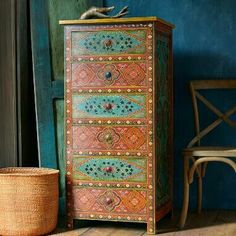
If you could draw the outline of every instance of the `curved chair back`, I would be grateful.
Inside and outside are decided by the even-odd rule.
[[[230,119],[230,116],[234,114],[236,111],[236,105],[232,107],[225,112],[223,113],[204,96],[201,94],[199,90],[228,89],[236,89],[236,79],[234,80],[201,80],[191,81],[190,84],[190,92],[191,90],[193,108],[195,124],[195,130],[196,136],[189,142],[188,147],[193,147],[196,143],[199,147],[200,145],[200,140],[214,129],[221,123],[224,121],[225,122],[232,127],[236,129],[236,122]],[[199,114],[198,104],[198,100],[200,101],[210,110],[218,117],[216,120],[206,127],[204,129],[200,130]]]

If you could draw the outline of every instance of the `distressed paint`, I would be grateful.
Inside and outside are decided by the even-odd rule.
[[[73,157],[73,175],[75,179],[82,180],[86,180],[111,181],[115,181],[142,182],[146,181],[146,160],[139,157],[137,158],[131,157],[127,158],[115,157],[109,157],[109,156],[94,158],[89,157]]]
[[[141,94],[135,95],[115,95],[117,94],[109,95],[105,95],[101,94],[95,95],[80,95],[74,94],[72,98],[73,104],[73,118],[97,118],[95,117],[104,118],[123,118],[121,117],[130,118],[130,117],[137,118],[145,118],[146,114],[146,108],[145,110],[146,102],[146,97],[144,94],[140,95]]]
[[[86,217],[89,215],[97,214],[102,215],[109,218],[109,214],[117,214],[116,219],[120,215],[120,220],[129,218],[133,221],[139,221],[137,217],[141,217],[143,220],[145,219],[147,199],[147,192],[144,190],[115,189],[99,188],[82,188],[74,187],[73,191],[75,215],[81,218]],[[111,201],[108,203],[109,199]]]
[[[159,96],[159,88],[164,87],[164,83],[158,80],[171,79],[171,70],[160,75],[158,70],[154,67],[156,58],[163,48],[157,47],[156,53],[156,34],[160,35],[156,28],[164,32],[171,38],[171,28],[156,20],[148,22],[142,21],[135,24],[125,23],[94,25],[66,25],[65,30],[65,46],[66,98],[65,102],[66,110],[66,120],[65,124],[66,132],[67,173],[68,205],[68,227],[73,227],[73,218],[80,219],[101,219],[146,222],[148,233],[154,234],[156,230],[156,220],[162,217],[171,210],[171,196],[164,201],[160,197],[162,208],[156,209],[156,189],[156,162],[161,159],[167,162],[171,155],[171,131],[169,137],[163,136],[163,143],[168,142],[170,146],[168,152],[156,153],[156,140],[161,137],[155,128],[158,127],[158,116],[156,122],[156,109],[163,110],[162,100],[170,100],[167,105],[171,105],[171,97],[166,98],[167,87],[163,93],[163,97]],[[96,54],[91,55],[83,54],[83,49],[77,48],[76,54],[74,44],[78,40],[72,36],[75,34],[86,37],[87,32],[95,31],[100,32],[113,31],[122,32],[130,30],[139,32],[140,28],[145,31],[145,55],[140,54],[136,55],[131,53],[127,55],[117,49],[116,54],[108,53],[104,55]],[[127,83],[125,88],[111,86],[107,90],[106,85],[98,88],[82,85],[89,82],[94,74],[86,68],[86,72],[80,69],[75,75],[73,66],[78,60],[83,66],[109,61],[111,65],[119,60],[123,63],[144,60],[146,64],[146,84],[145,88],[134,87]],[[146,161],[146,183],[140,181],[136,183],[127,179],[122,181],[122,173],[114,172],[116,167],[126,167],[124,171],[138,173],[141,168],[134,163],[124,164],[135,154]],[[134,112],[139,111],[141,103],[145,112],[142,116],[133,116],[133,111],[128,109],[133,105]],[[159,58],[160,67],[166,72],[165,63],[168,58]],[[123,215],[124,206],[119,210],[120,203],[128,204],[125,209],[128,215]],[[146,192],[146,203],[140,197],[140,191]],[[126,200],[126,194],[120,196],[120,192],[127,192],[130,200]],[[107,187],[105,193],[99,188],[103,186]],[[105,72],[104,76],[109,78],[111,74]],[[172,184],[164,178],[165,185]],[[121,159],[123,155],[127,156],[127,161]],[[111,179],[119,178],[118,184]],[[102,175],[104,168],[107,179]],[[145,220],[141,213],[144,208]],[[82,77],[84,82],[77,84]],[[116,187],[124,189],[115,191]],[[79,164],[79,158],[84,161]],[[165,122],[170,123],[170,118]],[[133,189],[141,189],[133,192]],[[173,87],[169,86],[168,91]],[[77,80],[76,85],[73,80]],[[85,158],[89,155],[90,159]],[[115,77],[118,78],[118,72]],[[128,177],[123,173],[126,179]],[[106,158],[102,157],[107,154]]]
[[[158,97],[157,120],[157,149],[156,153],[158,157],[158,161],[156,162],[157,168],[157,186],[156,193],[157,203],[157,207],[161,206],[171,198],[171,193],[170,184],[166,184],[172,182],[170,178],[169,171],[170,165],[171,163],[166,160],[166,153],[169,153],[169,145],[170,147],[169,138],[169,134],[171,130],[170,123],[171,123],[170,118],[171,113],[170,109],[171,101],[171,97],[169,93],[169,88],[171,85],[168,76],[170,68],[170,55],[171,39],[169,36],[159,32],[156,37],[157,37],[156,50],[157,59],[156,68],[157,73],[156,74],[158,83],[157,90]]]
[[[55,133],[54,120],[52,95],[51,86],[51,77],[52,79],[50,56],[49,45],[48,22],[47,11],[47,7],[44,1],[39,1],[33,0],[30,2],[31,12],[31,26],[32,30],[31,32],[32,50],[33,64],[34,86],[35,97],[36,115],[36,123],[38,140],[38,145],[39,165],[43,167],[49,167],[57,169],[56,147],[55,138]]]
[[[114,86],[124,87],[128,85],[141,87],[145,87],[147,84],[147,76],[145,72],[147,70],[145,61],[143,59],[141,62],[137,61],[125,62],[105,62],[97,63],[99,62],[93,63],[81,63],[75,62],[72,64],[73,78],[73,82],[72,87],[75,89],[81,86],[88,87]]]
[[[119,31],[115,30],[109,31],[105,31],[93,32],[72,32],[72,56],[93,55],[101,55],[99,56],[110,54],[108,55],[119,54],[141,54],[145,53],[146,49],[145,44],[146,34],[145,30],[135,30],[137,31],[129,30]]]
[[[66,193],[65,186],[65,167],[66,169],[64,158],[64,129],[61,127],[64,123],[64,101],[61,99],[57,99],[55,100],[54,101],[54,107],[56,108],[56,112],[55,123],[56,132],[55,137],[56,135],[56,139],[57,147],[56,145],[57,151],[58,168],[60,171],[59,179],[60,183],[60,186],[59,184],[60,189],[60,193],[61,199],[60,204],[62,205],[60,206],[63,210],[63,206],[65,209],[65,191]]]
[[[71,137],[72,141],[71,143],[74,151],[107,151],[111,152],[118,151],[124,151],[129,150],[133,152],[140,151],[147,152],[148,148],[148,128],[145,126],[135,126],[131,125],[110,127],[109,125],[104,126],[91,124],[89,125],[85,125],[73,125],[71,132]]]

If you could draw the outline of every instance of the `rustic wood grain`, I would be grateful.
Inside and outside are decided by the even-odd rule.
[[[81,236],[110,236],[111,234],[112,233],[116,231],[116,228],[112,227],[95,227],[93,228],[92,228],[89,230],[81,234]]]
[[[145,233],[146,229],[142,228],[131,228],[126,227],[122,228],[119,228],[117,229],[108,236],[124,236],[122,235],[129,236],[141,236]]]
[[[236,236],[236,211],[203,211],[200,215],[196,213],[190,213],[188,218],[186,222],[186,227],[182,230],[180,230],[176,227],[178,222],[179,214],[175,214],[173,220],[167,217],[160,221],[158,225],[158,235],[165,236]],[[147,236],[146,231],[146,225],[144,224],[137,225],[129,224],[123,225],[123,223],[114,223],[100,222],[99,226],[89,228],[85,227],[75,230],[62,233],[58,233],[62,231],[60,231],[56,234],[51,235],[75,236],[73,235],[90,236]],[[91,223],[90,225],[95,225]]]
[[[16,98],[17,94],[16,87],[16,43],[15,8],[16,0],[9,0],[7,1],[0,1],[0,128],[1,132],[0,147],[0,167],[13,166],[17,166],[17,121]]]
[[[48,23],[48,19],[46,1],[42,1],[32,0],[30,3],[30,11],[31,15],[30,19],[31,23],[31,35],[32,49],[34,84],[35,97],[36,113],[36,118],[38,142],[39,166],[53,168],[57,169],[56,150],[55,132],[53,110],[52,91],[50,90],[51,86],[51,80],[52,76],[50,56],[49,43]]]
[[[66,231],[65,229],[58,229],[54,232],[51,234],[48,235],[52,235],[67,236],[76,236],[81,235],[86,232],[90,230],[91,229],[87,227],[83,227],[83,228],[78,229],[67,232]]]

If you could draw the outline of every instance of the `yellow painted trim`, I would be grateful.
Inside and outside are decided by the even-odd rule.
[[[95,19],[77,20],[60,20],[59,23],[61,25],[65,25],[84,24],[93,24],[114,23],[126,23],[145,22],[159,22],[164,24],[172,28],[174,28],[176,27],[172,24],[164,20],[157,17],[133,17],[131,18],[113,18]]]

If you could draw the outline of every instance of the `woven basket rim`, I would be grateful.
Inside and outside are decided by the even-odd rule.
[[[59,173],[59,170],[54,169],[50,168],[46,168],[28,167],[8,167],[4,168],[0,168],[0,176],[19,176],[30,177],[35,176],[33,177],[40,176],[54,175]]]

